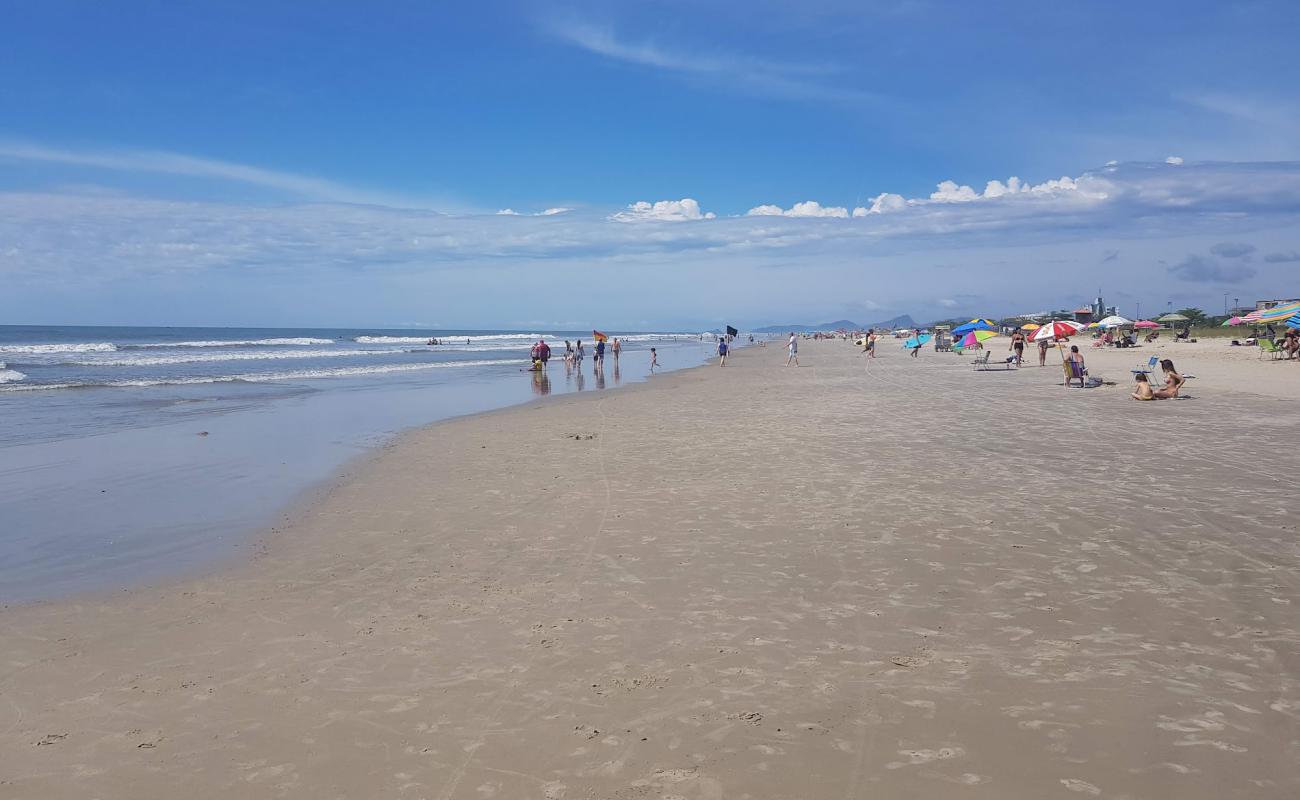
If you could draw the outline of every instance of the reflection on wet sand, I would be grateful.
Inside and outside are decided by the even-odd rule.
[[[540,396],[550,395],[551,387],[549,376],[545,370],[533,371],[532,386],[534,393]]]

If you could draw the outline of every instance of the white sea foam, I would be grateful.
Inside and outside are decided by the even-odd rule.
[[[304,337],[295,337],[293,338],[271,338],[255,340],[206,340],[175,342],[159,342],[122,345],[126,348],[161,348],[182,347],[191,348],[257,346],[303,346],[333,344],[335,340],[331,339]]]
[[[20,344],[0,345],[0,353],[13,354],[45,354],[91,352],[112,352],[118,350],[113,343],[48,343],[46,344]]]
[[[185,378],[165,378],[113,381],[89,383],[27,384],[19,386],[0,386],[0,392],[100,387],[143,387],[240,382],[252,383],[341,377],[447,368],[509,366],[528,363],[525,359],[497,359],[487,360],[394,365],[365,367],[345,367],[332,369],[298,370],[268,373],[251,373],[234,375]]]
[[[355,342],[365,344],[425,344],[435,338],[447,345],[463,344],[467,339],[470,344],[487,342],[512,340],[521,342],[528,341],[535,341],[540,337],[556,338],[552,335],[531,333],[515,333],[511,334],[481,335],[477,336],[429,336],[413,337],[391,336],[361,336],[354,338]]]
[[[4,363],[0,361],[0,384],[16,382],[24,380],[27,376],[23,373],[15,370],[6,369]]]
[[[376,355],[399,355],[407,351],[379,349],[367,350],[350,349],[346,350],[307,350],[203,353],[149,356],[145,355],[68,361],[63,363],[78,366],[153,366],[198,363],[257,360],[274,360],[341,357]],[[410,352],[429,352],[423,350]]]

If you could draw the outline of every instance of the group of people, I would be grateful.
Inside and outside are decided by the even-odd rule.
[[[1186,381],[1186,377],[1177,372],[1171,359],[1164,359],[1159,362],[1166,382],[1164,386],[1158,389],[1154,389],[1146,372],[1140,371],[1135,372],[1136,389],[1131,396],[1134,400],[1147,401],[1175,398],[1179,396],[1179,392]]]
[[[606,352],[611,352],[617,364],[623,348],[621,339],[615,337],[607,345],[606,338],[598,338],[593,348],[593,368],[597,370],[603,367]],[[586,347],[581,339],[571,342],[565,339],[563,359],[566,368],[580,368],[586,356]],[[532,364],[531,371],[543,371],[551,358],[552,348],[542,338],[530,348],[530,357]],[[660,368],[656,348],[650,347],[650,371]]]

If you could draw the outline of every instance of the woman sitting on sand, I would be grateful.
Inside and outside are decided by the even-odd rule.
[[[1171,359],[1165,359],[1160,362],[1166,381],[1166,385],[1161,389],[1154,392],[1158,399],[1171,398],[1177,397],[1182,386],[1185,384],[1186,380],[1182,375],[1177,372]]]

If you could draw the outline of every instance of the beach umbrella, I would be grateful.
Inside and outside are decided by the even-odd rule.
[[[1043,327],[1039,324],[1035,323],[1026,323],[1022,325],[1021,324],[1020,329],[1024,331],[1033,331]]]
[[[1134,323],[1134,328],[1141,328],[1145,329],[1162,327],[1158,323],[1147,320],[1142,320]]]
[[[998,332],[986,330],[975,330],[966,334],[960,342],[960,346],[964,348],[973,347],[978,343],[999,336]]]
[[[1289,319],[1297,314],[1300,310],[1300,302],[1296,302],[1278,306],[1273,308],[1261,311],[1255,313],[1259,315],[1254,322],[1265,323],[1280,322]]]
[[[1134,324],[1133,321],[1118,315],[1112,315],[1102,319],[1097,323],[1099,327],[1106,328],[1111,328],[1126,327]]]
[[[1156,319],[1159,322],[1171,323],[1175,322],[1188,321],[1189,318],[1183,315],[1176,313],[1168,313]]]
[[[1287,327],[1295,329],[1300,329],[1300,313],[1298,313],[1287,320]]]
[[[997,325],[990,319],[974,319],[964,324],[953,329],[952,334],[957,335],[968,333],[975,330],[997,330]]]
[[[1243,323],[1244,319],[1239,316],[1233,316],[1221,324],[1221,327],[1232,326],[1238,325]]]
[[[1030,341],[1040,341],[1045,339],[1066,338],[1076,335],[1084,326],[1076,322],[1059,320],[1050,322],[1041,327],[1029,337]]]

